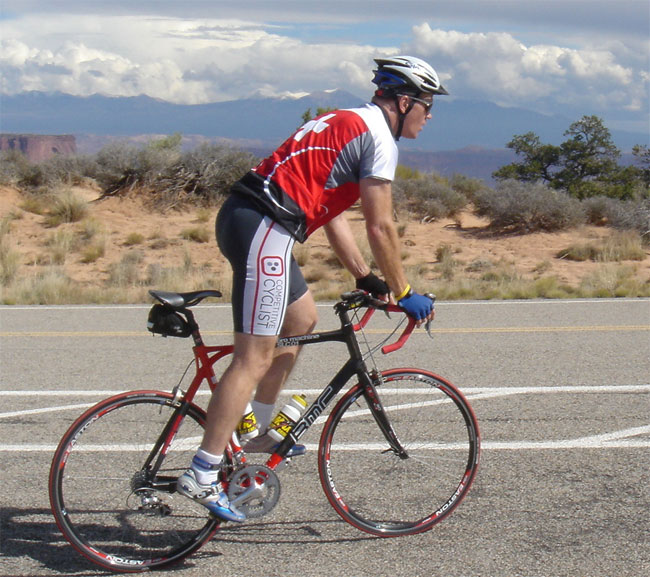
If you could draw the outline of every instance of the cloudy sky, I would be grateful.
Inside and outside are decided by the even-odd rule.
[[[178,103],[199,103],[229,100],[255,95],[278,95],[342,88],[364,98],[371,95],[372,57],[403,53],[423,57],[434,66],[453,98],[484,100],[578,119],[585,114],[601,115],[608,127],[648,133],[650,66],[650,5],[647,0],[344,0],[229,1],[205,0],[0,0],[0,93],[14,94],[26,91],[59,91],[76,95],[100,94],[122,96],[143,94]]]

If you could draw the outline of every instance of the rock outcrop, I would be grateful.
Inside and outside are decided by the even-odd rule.
[[[72,155],[76,154],[76,140],[74,135],[46,135],[24,134],[0,134],[0,150],[17,150],[21,152],[32,162],[36,163],[44,161],[55,155]]]

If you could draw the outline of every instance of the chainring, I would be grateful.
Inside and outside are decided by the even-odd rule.
[[[230,503],[249,518],[255,518],[264,516],[276,506],[280,496],[280,483],[277,474],[267,466],[253,464],[238,470],[229,481],[227,493]]]

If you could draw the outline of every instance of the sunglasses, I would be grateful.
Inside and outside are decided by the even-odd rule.
[[[424,108],[427,115],[429,114],[431,110],[433,105],[433,101],[430,101],[419,98],[412,96],[410,96],[411,99],[422,104]]]

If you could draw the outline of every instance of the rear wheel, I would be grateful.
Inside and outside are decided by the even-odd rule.
[[[137,392],[118,395],[98,404],[79,417],[67,431],[56,450],[51,467],[49,483],[50,501],[57,524],[65,537],[78,551],[95,563],[114,571],[133,572],[164,566],[186,557],[211,538],[218,526],[218,521],[209,517],[204,507],[175,492],[175,480],[189,465],[202,437],[206,414],[198,407],[191,405],[164,457],[160,459],[160,450],[149,460],[153,448],[167,425],[178,411],[172,404],[172,395],[160,392]]]
[[[478,426],[472,410],[460,392],[449,382],[434,374],[414,369],[402,369],[384,372],[377,390],[389,420],[408,456],[402,459],[390,447],[369,409],[361,385],[355,386],[337,403],[326,423],[321,437],[319,451],[319,470],[322,486],[332,506],[345,521],[366,532],[381,536],[395,536],[415,534],[428,530],[452,512],[469,490],[478,468],[480,444]]]

